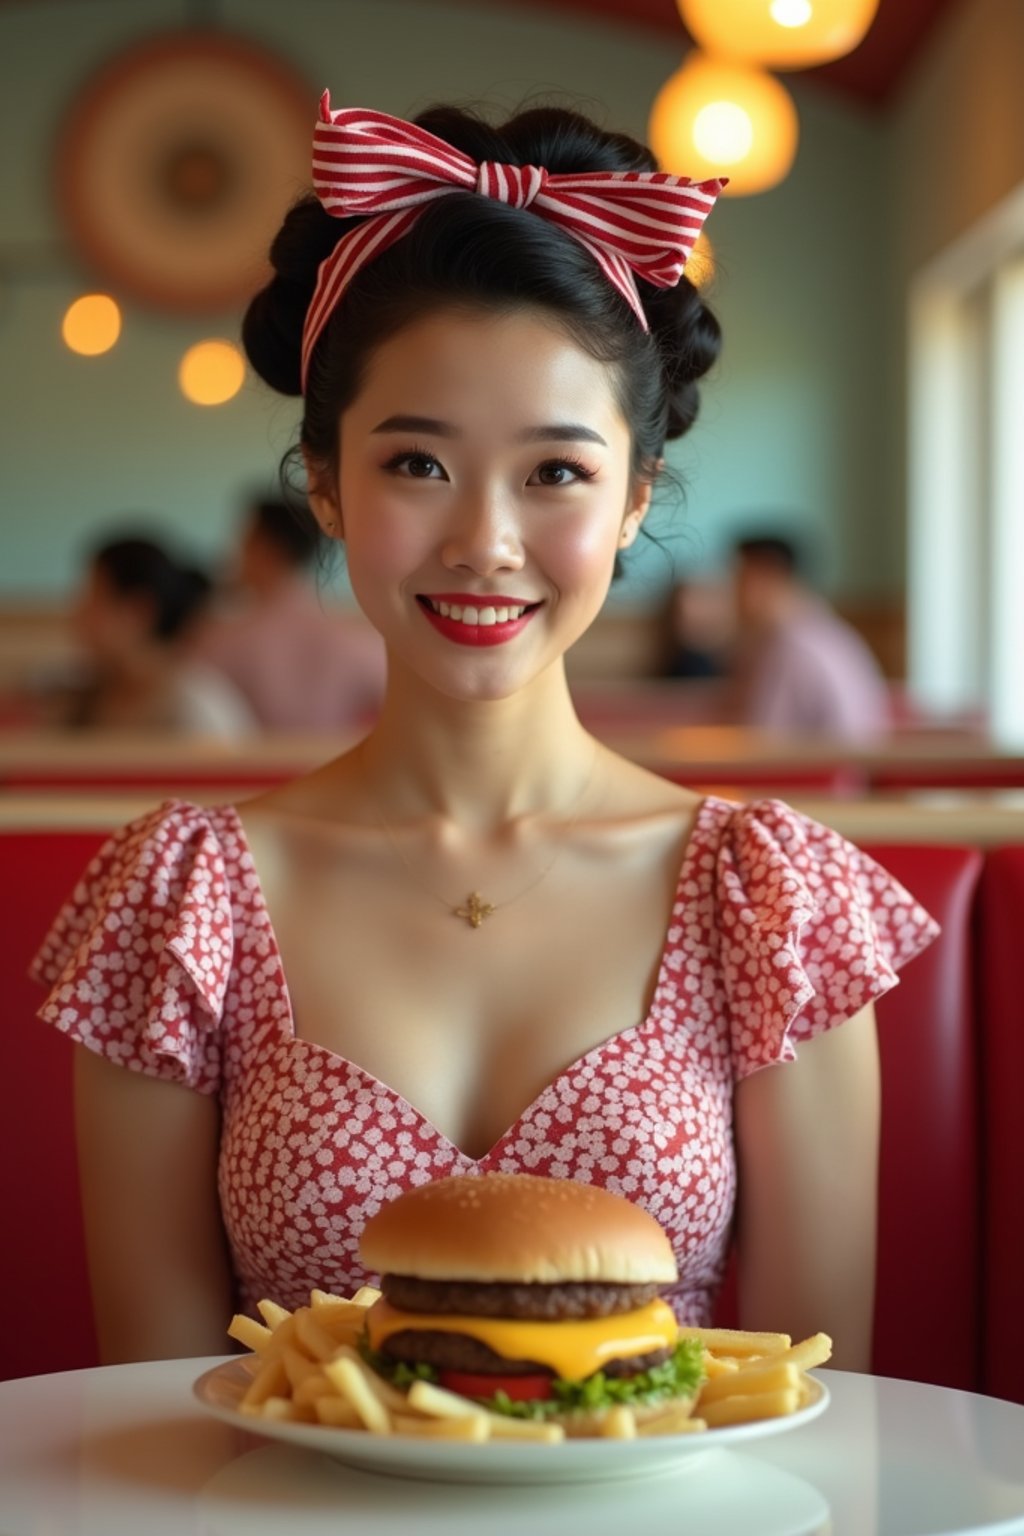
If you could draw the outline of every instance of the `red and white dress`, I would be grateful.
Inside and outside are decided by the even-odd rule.
[[[33,962],[33,975],[52,989],[39,1015],[91,1049],[126,1067],[219,1095],[224,1115],[218,1176],[221,1204],[243,1307],[266,1295],[290,1307],[306,1302],[312,1285],[346,1294],[369,1278],[357,1259],[360,1230],[383,1203],[414,1185],[452,1173],[527,1172],[598,1183],[641,1203],[665,1226],[675,1249],[681,1278],[670,1299],[684,1322],[707,1324],[724,1268],[736,1191],[732,1111],[734,1082],[762,1067],[794,1059],[797,1045],[849,1017],[896,984],[895,970],[931,942],[938,927],[897,881],[844,839],[773,799],[740,806],[711,796],[702,801],[680,874],[653,1000],[646,1018],[598,1045],[558,1074],[479,1161],[466,1156],[405,1099],[357,1064],[296,1036],[282,961],[236,810],[171,802],[117,832],[90,864]]]

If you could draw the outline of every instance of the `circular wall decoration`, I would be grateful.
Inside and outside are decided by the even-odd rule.
[[[266,251],[286,209],[310,184],[311,141],[316,114],[315,93],[291,70],[255,45],[216,33],[185,32],[147,41],[112,60],[86,85],[65,120],[58,145],[57,184],[60,205],[72,240],[89,265],[125,293],[158,308],[194,313],[222,310],[244,301],[267,277]]]

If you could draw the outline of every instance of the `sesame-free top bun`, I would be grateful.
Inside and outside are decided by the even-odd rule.
[[[385,1206],[364,1228],[359,1252],[364,1265],[380,1274],[399,1274],[429,1280],[536,1283],[545,1284],[596,1281],[627,1284],[672,1283],[678,1276],[670,1241],[656,1219],[625,1198],[588,1184],[523,1175],[496,1174],[442,1179],[417,1187]]]

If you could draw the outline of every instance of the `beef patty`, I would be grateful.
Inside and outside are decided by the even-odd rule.
[[[383,1295],[395,1306],[408,1311],[473,1316],[556,1321],[610,1316],[638,1309],[657,1297],[660,1289],[657,1284],[615,1284],[595,1282],[571,1282],[556,1284],[542,1284],[429,1281],[403,1275],[385,1274],[382,1280]]]
[[[517,1375],[554,1374],[549,1368],[536,1362],[506,1359],[482,1343],[465,1335],[437,1331],[408,1329],[392,1334],[379,1346],[384,1356],[410,1364],[425,1363],[437,1368],[487,1374]],[[608,1361],[602,1368],[606,1376],[631,1376],[665,1362],[672,1354],[671,1349],[663,1348],[641,1355]]]

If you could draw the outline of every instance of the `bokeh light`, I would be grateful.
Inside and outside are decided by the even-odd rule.
[[[649,125],[649,141],[662,169],[699,180],[717,176],[729,177],[726,196],[760,193],[779,183],[788,174],[797,151],[799,126],[795,105],[783,84],[763,70],[711,57],[694,49],[660,90],[653,105]]]
[[[769,10],[772,20],[782,27],[795,28],[806,26],[813,19],[813,6],[810,0],[771,0]]]
[[[722,166],[734,165],[747,157],[753,145],[754,129],[749,113],[738,103],[730,101],[711,102],[699,110],[693,122],[693,139],[697,148],[706,159]]]
[[[683,21],[698,47],[721,57],[782,70],[809,68],[840,58],[858,46],[874,21],[881,0],[677,0],[677,7]]]
[[[245,378],[245,361],[237,346],[228,340],[209,339],[192,345],[184,355],[179,366],[179,385],[186,398],[193,403],[206,406],[223,404],[235,396],[241,388]]]
[[[122,321],[119,307],[110,296],[103,294],[88,294],[80,297],[71,304],[65,313],[62,324],[62,337],[69,349],[83,356],[97,356],[109,351],[119,339]]]

